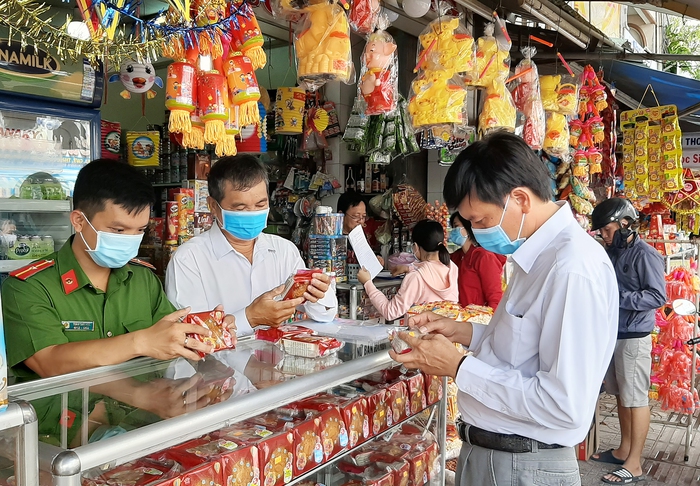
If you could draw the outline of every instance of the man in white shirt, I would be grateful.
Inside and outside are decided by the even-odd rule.
[[[429,335],[419,339],[404,335],[414,351],[393,358],[411,368],[454,378],[458,388],[458,403],[462,422],[458,424],[463,444],[457,471],[457,485],[495,484],[542,485],[581,484],[574,446],[584,439],[591,425],[601,384],[617,341],[618,293],[614,270],[604,250],[576,222],[567,203],[552,203],[548,175],[544,165],[522,139],[509,133],[496,133],[470,146],[460,154],[445,178],[444,195],[446,203],[471,222],[476,239],[484,249],[502,254],[512,254],[513,272],[507,291],[488,326],[458,322],[423,313],[410,323]],[[467,345],[474,354],[465,358],[452,343]]]
[[[285,282],[289,276],[305,266],[297,248],[293,243],[280,237],[261,233],[266,226],[269,209],[267,170],[255,157],[248,155],[221,158],[211,169],[208,177],[209,197],[208,202],[216,221],[211,230],[190,240],[178,249],[168,266],[166,274],[166,293],[171,302],[191,307],[193,312],[207,311],[222,303],[226,312],[235,316],[238,336],[252,333],[253,328],[262,325],[277,326],[291,318],[299,307],[311,319],[321,322],[332,321],[338,311],[334,285],[329,276],[321,272],[315,274],[304,297],[283,301],[274,300],[283,292]]]

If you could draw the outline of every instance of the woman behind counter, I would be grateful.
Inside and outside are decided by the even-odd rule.
[[[390,300],[376,288],[370,278],[369,272],[363,268],[358,274],[358,280],[363,284],[369,298],[376,309],[387,320],[393,320],[402,317],[412,305],[422,303],[440,301],[458,302],[458,269],[450,260],[450,255],[444,243],[444,232],[441,224],[431,220],[424,220],[417,223],[413,230],[413,252],[419,262],[406,269],[408,272],[397,294]]]
[[[503,296],[502,277],[506,257],[487,251],[478,244],[471,229],[471,223],[456,212],[450,217],[450,229],[449,241],[460,248],[451,254],[451,260],[458,267],[459,297],[459,305],[466,306],[472,304],[489,306],[495,310]]]

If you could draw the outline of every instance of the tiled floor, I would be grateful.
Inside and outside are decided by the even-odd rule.
[[[652,422],[643,454],[643,468],[648,480],[640,484],[647,486],[668,485],[700,485],[700,439],[697,434],[698,422],[698,413],[696,413],[694,427],[696,431],[690,449],[688,462],[684,461],[686,427],[668,425],[667,421],[676,423],[680,420],[686,420],[687,417],[662,411],[656,402],[652,407]],[[601,409],[599,428],[601,451],[617,447],[619,443],[619,423],[617,419],[615,400],[611,397],[604,394],[601,398]],[[579,463],[583,486],[600,485],[602,476],[616,467],[590,460]]]

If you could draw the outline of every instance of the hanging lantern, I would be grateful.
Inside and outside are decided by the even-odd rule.
[[[185,62],[174,62],[168,66],[166,85],[166,96],[165,107],[170,110],[169,125],[169,131],[173,133],[185,133],[191,131],[191,113],[195,110],[197,103],[197,99],[196,70],[194,66]]]
[[[195,2],[196,24],[200,27],[219,23],[227,17],[226,0],[198,0]],[[197,39],[199,46],[199,50],[202,55],[211,55],[213,59],[223,56],[223,49],[220,29],[213,29],[205,29],[199,34]]]
[[[228,103],[228,93],[226,79],[223,75],[216,71],[210,71],[201,74],[198,80],[198,102],[201,113],[201,118],[205,125],[204,139],[205,143],[215,144],[224,139],[225,135],[225,123],[228,119],[227,109]]]
[[[217,144],[215,152],[217,156],[232,156],[237,154],[236,137],[240,132],[240,128],[238,122],[238,107],[232,106],[228,108],[229,118],[225,125],[226,129],[226,133],[223,142]]]
[[[277,89],[275,113],[275,133],[281,135],[297,135],[302,133],[303,129],[304,110],[306,98],[304,89],[297,87],[281,87]]]
[[[240,52],[232,52],[228,60],[226,77],[230,91],[230,97],[233,105],[239,108],[239,122],[241,126],[256,124],[259,122],[260,116],[257,103],[260,99],[260,91],[252,64],[250,58],[244,55]]]
[[[191,130],[182,134],[182,145],[186,148],[191,148],[201,150],[203,150],[205,145],[204,140],[204,136],[205,124],[202,122],[199,109],[195,109],[191,114]]]
[[[265,52],[263,48],[264,44],[264,38],[261,31],[256,17],[252,9],[249,4],[240,0],[235,0],[231,2],[231,8],[236,14],[236,18],[239,28],[232,30],[232,49],[240,50],[244,55],[250,58],[254,70],[261,69],[265,66],[267,61]]]

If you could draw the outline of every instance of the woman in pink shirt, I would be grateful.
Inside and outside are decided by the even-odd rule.
[[[444,243],[444,232],[441,224],[432,220],[424,220],[417,223],[413,230],[412,236],[413,242],[413,252],[420,263],[413,264],[396,295],[390,300],[376,288],[370,278],[369,272],[363,268],[358,274],[358,280],[363,284],[369,298],[374,306],[385,319],[392,320],[402,317],[412,305],[416,304],[440,301],[458,302],[459,293],[458,286],[458,270],[455,264],[451,262],[449,253]]]

